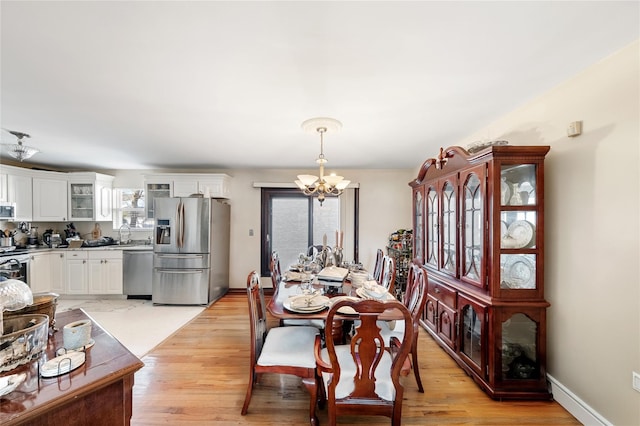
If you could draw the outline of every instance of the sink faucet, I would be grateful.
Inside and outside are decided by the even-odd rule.
[[[119,230],[119,234],[120,244],[125,244],[129,243],[130,239],[131,232],[130,227],[127,223],[123,223],[120,227]]]

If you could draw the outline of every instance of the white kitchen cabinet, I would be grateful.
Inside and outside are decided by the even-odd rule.
[[[33,293],[49,292],[52,291],[51,286],[52,283],[51,278],[51,252],[42,252],[40,253],[34,253],[29,255],[28,282],[32,292]]]
[[[62,177],[64,173],[52,173],[48,175],[39,175],[33,178],[33,221],[68,221],[67,204],[68,183],[66,177]]]
[[[8,202],[7,183],[8,175],[5,173],[0,173],[0,202]]]
[[[114,177],[102,174],[89,172],[84,172],[80,173],[68,173],[68,204],[69,220],[80,221],[111,221],[113,216],[112,196],[112,190]]]
[[[6,196],[8,202],[15,203],[16,209],[16,214],[15,221],[33,221],[33,215],[32,180],[31,171],[24,169],[14,167],[4,166],[2,170],[7,172],[7,192]]]
[[[93,250],[88,252],[88,290],[90,294],[123,294],[123,256],[121,250]]]
[[[74,250],[66,253],[66,280],[65,293],[70,294],[88,294],[88,271],[87,264],[88,254],[86,250]]]
[[[67,276],[66,257],[66,253],[63,251],[54,251],[50,253],[50,291],[60,294],[66,293]]]
[[[173,196],[189,196],[194,194],[198,194],[214,198],[230,198],[230,177],[225,174],[181,174],[177,175],[173,175]]]

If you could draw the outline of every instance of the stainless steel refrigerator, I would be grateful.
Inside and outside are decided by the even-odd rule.
[[[229,254],[230,206],[223,200],[192,197],[178,197],[176,198],[155,198],[154,205],[156,222],[154,234],[154,245],[152,291],[152,303],[157,304],[207,305],[222,297],[229,289]]]

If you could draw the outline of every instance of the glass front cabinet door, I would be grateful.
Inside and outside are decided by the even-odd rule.
[[[544,298],[544,161],[549,146],[513,146],[506,144],[494,144],[472,153],[460,147],[443,148],[437,159],[429,159],[424,162],[416,178],[408,184],[412,187],[415,231],[424,232],[422,267],[428,272],[427,301],[420,323],[435,340],[476,382],[490,397],[498,399],[552,399],[546,376],[546,310],[550,305]]]

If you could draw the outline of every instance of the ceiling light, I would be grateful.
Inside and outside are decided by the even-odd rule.
[[[330,131],[332,132],[340,130],[342,125],[339,121],[331,118],[320,117],[310,119],[303,122],[301,127],[306,131],[314,131],[320,134],[320,155],[316,161],[319,165],[319,176],[309,175],[297,175],[298,179],[295,182],[305,195],[313,196],[317,196],[321,206],[326,195],[340,195],[350,182],[342,177],[335,174],[324,176],[324,166],[327,161],[324,155],[323,150],[324,134]]]
[[[6,147],[9,155],[14,158],[22,162],[22,161],[31,157],[40,151],[30,146],[23,145],[22,139],[26,137],[29,139],[30,135],[20,132],[7,130],[5,130],[13,135],[18,139],[17,143],[13,144],[5,143],[1,145]]]

